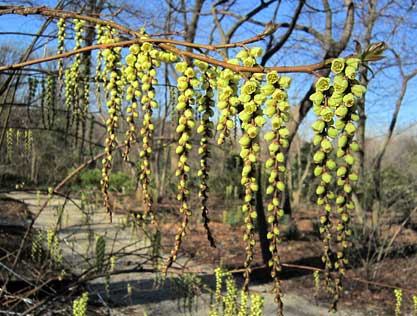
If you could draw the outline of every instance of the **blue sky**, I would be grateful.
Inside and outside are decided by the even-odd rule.
[[[367,132],[370,137],[384,134],[390,121],[398,91],[399,71],[388,69],[371,81],[367,95],[367,113],[368,119]],[[388,21],[382,21],[375,29],[375,37],[380,40],[387,40],[401,54],[404,47],[408,50],[414,49],[413,45],[417,45],[417,33],[413,30],[402,27],[393,38],[384,38],[385,28],[390,26]],[[408,92],[404,100],[397,125],[397,132],[417,122],[417,97],[415,93],[417,89],[417,79],[413,78],[409,83]],[[0,16],[0,32],[26,32],[33,33],[37,31],[43,19],[33,16],[24,17],[7,15],[8,16]],[[320,60],[313,56],[305,49],[297,51],[292,46],[283,48],[282,53],[271,58],[271,63],[286,65],[315,62]],[[293,103],[298,100],[308,88],[311,77],[293,73],[294,85],[291,91]],[[26,36],[12,35],[8,36],[0,35],[0,44],[7,44],[24,49],[32,38]],[[236,33],[235,41],[250,37],[260,32],[262,28],[249,24]],[[212,24],[211,16],[204,16],[200,21],[201,29],[196,39],[200,42],[204,42]],[[296,2],[288,1],[281,9],[278,22],[288,21]],[[299,23],[313,26],[320,31],[324,28],[321,17],[317,17],[318,22],[310,20],[304,16]],[[246,1],[240,0],[240,12],[246,12],[260,1]],[[259,14],[253,18],[265,22],[271,19],[272,12],[272,8]],[[342,9],[340,13],[336,13],[334,19],[335,28],[339,27],[338,21],[345,15]],[[305,33],[295,32],[295,38],[304,41],[309,40]],[[147,10],[152,13],[156,8],[156,2],[148,3]],[[355,31],[354,37],[360,39],[362,30],[359,26]],[[55,6],[56,1],[39,1],[43,5]],[[409,19],[416,24],[417,14],[413,16],[404,18]],[[54,43],[49,43],[47,49],[55,50]],[[232,22],[232,18],[224,23],[226,29]],[[387,53],[387,61],[393,60],[392,54]],[[306,124],[314,119],[311,114],[306,120]],[[346,50],[345,56],[352,52],[352,46]],[[53,32],[56,28],[52,25],[47,32]],[[205,6],[204,12],[209,12],[209,6]],[[157,14],[163,15],[158,18],[163,17],[164,12],[161,10]],[[417,134],[417,128],[413,128],[413,133]],[[36,53],[42,55],[42,50]],[[10,1],[3,1],[5,5]],[[151,23],[151,18],[146,22]],[[409,69],[416,66],[410,65]],[[292,42],[293,46],[297,42]]]

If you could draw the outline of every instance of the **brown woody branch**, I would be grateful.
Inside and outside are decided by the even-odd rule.
[[[325,67],[328,61],[308,65],[292,66],[263,67],[259,66],[255,67],[248,67],[230,64],[224,61],[213,58],[202,54],[198,54],[180,49],[172,45],[175,45],[194,48],[207,49],[211,51],[216,51],[222,48],[228,48],[241,47],[247,44],[258,41],[264,37],[264,33],[259,34],[249,39],[235,43],[216,45],[208,45],[168,39],[164,39],[144,38],[142,34],[129,29],[111,21],[107,21],[94,17],[81,15],[73,12],[58,10],[53,10],[46,7],[11,7],[0,11],[0,15],[10,14],[29,15],[41,15],[55,18],[76,19],[80,19],[97,24],[106,25],[136,38],[137,39],[115,43],[95,45],[89,46],[76,50],[57,55],[5,66],[0,67],[0,72],[5,70],[22,68],[23,67],[50,61],[62,58],[66,58],[76,54],[83,53],[96,49],[103,49],[113,47],[120,47],[129,46],[136,43],[141,43],[148,42],[158,44],[160,48],[182,56],[200,60],[221,67],[230,69],[236,72],[259,72],[276,71],[282,73],[293,73],[297,72],[310,73]]]

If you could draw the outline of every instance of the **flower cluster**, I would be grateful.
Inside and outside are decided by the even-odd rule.
[[[194,112],[192,106],[195,102],[195,90],[199,87],[200,83],[196,76],[195,69],[184,61],[176,64],[176,70],[183,75],[177,77],[177,87],[179,91],[178,101],[176,107],[179,117],[176,132],[179,136],[176,152],[179,158],[176,171],[176,175],[179,179],[177,188],[178,188],[177,200],[181,203],[180,212],[183,218],[180,226],[177,231],[175,239],[175,245],[168,259],[164,268],[165,273],[176,259],[177,254],[180,248],[182,240],[186,233],[186,228],[188,224],[189,218],[192,214],[188,201],[190,192],[188,186],[188,179],[190,170],[190,166],[188,162],[189,152],[192,148],[191,139],[191,135],[192,131],[195,127]]]
[[[222,299],[221,295],[223,282],[223,277],[225,273],[222,268],[218,267],[214,269],[215,279],[215,285],[214,299],[214,303],[211,307],[209,314],[211,316],[217,316],[220,314],[218,313]]]
[[[320,230],[323,240],[323,251],[322,260],[325,265],[325,277],[326,289],[331,289],[330,284],[330,271],[332,268],[331,254],[332,226],[331,220],[332,202],[335,198],[335,194],[331,189],[331,184],[333,179],[332,172],[336,167],[336,162],[330,157],[333,150],[332,140],[338,136],[338,132],[333,125],[334,109],[329,104],[331,82],[330,78],[320,77],[315,84],[316,91],[309,97],[313,104],[313,109],[318,118],[312,125],[315,135],[313,139],[313,144],[318,147],[313,156],[313,160],[316,165],[314,169],[314,176],[320,180],[316,188],[317,204],[323,207],[325,212],[320,218],[321,225]]]
[[[241,296],[240,304],[239,309],[238,316],[247,316],[248,308],[248,292],[243,290],[242,290],[240,294]]]
[[[105,80],[106,79],[104,74],[102,70],[103,58],[103,52],[102,50],[98,50],[96,59],[95,78],[94,76],[95,86],[95,93],[97,101],[97,106],[99,111],[101,111],[101,85]],[[106,41],[106,37],[104,37],[104,33],[106,29],[106,27],[102,25],[98,24],[95,26],[96,34],[96,38],[97,44],[103,44],[104,41]]]
[[[71,109],[72,108],[77,119],[80,115],[78,89],[78,85],[80,81],[80,77],[79,70],[82,58],[81,54],[76,54],[74,62],[65,72],[65,77],[66,93],[65,97],[67,109]],[[84,20],[73,19],[75,35],[74,39],[75,43],[74,50],[80,49],[83,43],[84,26],[85,22]]]
[[[128,86],[126,92],[125,98],[128,103],[126,120],[129,126],[126,132],[126,138],[125,142],[126,146],[123,155],[124,159],[127,160],[129,152],[130,152],[131,144],[134,140],[136,131],[135,119],[139,117],[138,106],[138,98],[142,97],[142,92],[140,88],[140,79],[138,76],[140,71],[143,77],[143,72],[141,72],[141,64],[137,62],[139,54],[141,49],[139,44],[135,44],[129,47],[130,52],[125,59],[126,65],[123,70],[123,74],[126,79]]]
[[[200,179],[199,196],[201,200],[201,211],[203,220],[203,224],[206,230],[208,239],[211,245],[215,245],[214,240],[209,228],[209,223],[207,202],[208,198],[208,188],[209,166],[208,160],[210,156],[209,145],[209,140],[213,135],[213,123],[210,118],[214,115],[213,107],[214,105],[214,89],[216,85],[216,77],[215,68],[210,66],[210,68],[205,62],[195,61],[194,63],[201,73],[200,77],[200,87],[204,94],[200,93],[197,97],[198,111],[201,115],[201,120],[196,132],[201,135],[200,146],[198,149],[198,153],[200,157],[200,168],[198,172],[198,175]]]
[[[106,83],[104,88],[107,100],[107,104],[109,117],[106,121],[107,131],[107,136],[105,140],[105,149],[106,155],[102,161],[103,166],[102,171],[102,178],[101,182],[104,199],[104,205],[110,215],[110,221],[112,216],[108,193],[109,185],[109,174],[112,164],[113,156],[112,154],[116,146],[116,130],[118,127],[122,101],[122,96],[125,84],[122,77],[121,64],[121,48],[118,47],[104,49],[102,54],[105,61],[105,67],[104,71],[106,78]],[[116,35],[114,30],[107,28],[104,32],[102,41],[105,43],[113,43],[118,41],[118,37]]]
[[[403,298],[403,293],[401,289],[394,289],[394,295],[396,300],[395,309],[395,316],[401,316],[401,310]]]
[[[32,130],[28,129],[26,130],[25,131],[25,136],[24,151],[24,155],[29,159],[30,156],[32,151],[33,141],[33,135]]]
[[[84,292],[81,297],[77,298],[73,303],[73,316],[87,316],[87,309],[88,301],[89,297],[88,292]]]
[[[240,102],[237,95],[238,91],[238,85],[241,79],[241,76],[229,69],[223,69],[218,75],[217,81],[218,97],[218,101],[217,106],[220,112],[219,123],[218,121],[217,130],[220,131],[218,141],[218,145],[223,144],[225,140],[229,135],[231,130],[235,127],[234,118],[238,111],[237,107]],[[227,62],[233,64],[239,64],[239,61],[236,59],[232,59]]]
[[[262,295],[258,294],[252,294],[251,297],[251,303],[250,316],[261,316],[263,315],[263,311],[264,299]]]
[[[59,265],[62,261],[62,251],[59,246],[59,239],[57,235],[55,230],[51,229],[47,231],[47,247],[51,261],[52,264],[56,264]]]
[[[55,114],[56,94],[56,77],[51,74],[47,76],[46,89],[45,103],[46,109],[46,121],[49,128],[53,125],[54,121]]]
[[[320,291],[320,272],[317,270],[315,270],[313,274],[315,290],[315,294],[317,297]]]
[[[6,147],[7,153],[7,158],[9,161],[9,162],[13,161],[13,152],[14,134],[14,129],[12,128],[8,128],[6,132],[6,139],[7,143]]]
[[[27,102],[29,106],[31,105],[35,97],[38,84],[38,80],[35,78],[29,77],[28,82],[29,89],[28,98],[28,102]]]
[[[66,35],[66,26],[65,19],[62,18],[57,21],[58,33],[57,54],[62,54],[64,51],[64,43]],[[64,71],[63,59],[59,59],[58,62],[58,84],[61,88]]]
[[[255,196],[259,188],[256,177],[256,170],[257,156],[260,152],[259,137],[260,130],[266,121],[263,117],[261,106],[265,99],[259,90],[261,77],[254,74],[250,79],[243,84],[239,98],[240,101],[243,105],[243,110],[239,113],[239,117],[242,122],[243,134],[239,141],[241,148],[240,156],[242,157],[244,164],[241,175],[241,183],[245,188],[244,204],[242,206],[242,211],[245,215],[245,229],[244,239],[247,244],[245,249],[246,251],[245,269],[244,278],[245,276],[244,290],[247,291],[249,282],[250,269],[250,265],[253,259],[253,250],[255,245],[254,232],[254,221],[257,217],[255,206]]]
[[[136,68],[140,65],[139,77],[142,83],[141,87],[142,95],[141,101],[143,113],[143,125],[140,131],[142,138],[142,146],[139,152],[139,155],[141,159],[140,168],[140,176],[145,207],[145,216],[149,215],[152,222],[156,222],[151,208],[152,206],[152,193],[150,188],[151,178],[150,159],[152,151],[151,141],[154,129],[154,125],[152,122],[152,116],[153,110],[159,106],[155,99],[155,90],[154,86],[158,83],[156,76],[156,69],[161,65],[157,58],[159,53],[153,46],[152,44],[144,42],[142,45],[136,64]]]
[[[238,293],[235,280],[234,279],[231,273],[227,273],[226,276],[226,293],[223,299],[224,308],[224,312],[223,315],[226,316],[235,316],[237,313],[237,303]]]
[[[105,251],[106,245],[106,241],[104,237],[102,236],[96,236],[95,242],[95,254],[96,264],[96,268],[98,272],[102,272],[104,269]]]
[[[318,119],[312,126],[315,133],[313,140],[314,146],[319,146],[313,157],[315,164],[314,175],[321,180],[316,189],[317,204],[324,207],[325,213],[320,219],[321,225],[320,231],[323,236],[323,260],[325,264],[325,277],[326,287],[332,291],[330,287],[330,271],[334,266],[329,257],[332,252],[333,242],[332,232],[335,230],[336,261],[334,267],[337,273],[335,280],[333,308],[335,308],[342,289],[342,277],[345,272],[345,266],[347,262],[345,251],[349,244],[347,238],[351,235],[351,231],[348,227],[349,219],[349,212],[354,206],[351,196],[352,188],[351,183],[357,180],[358,176],[351,170],[355,162],[354,153],[359,149],[357,143],[354,139],[356,128],[354,122],[358,120],[356,101],[362,97],[366,89],[357,82],[356,77],[358,68],[360,64],[360,60],[356,58],[343,59],[339,58],[332,61],[331,69],[333,76],[333,81],[329,78],[320,77],[315,83],[316,91],[309,97],[313,104],[313,109]],[[336,182],[341,189],[331,190],[332,186]],[[334,142],[337,138],[337,151],[334,147]],[[336,214],[331,213],[335,206]]]
[[[268,214],[267,219],[270,226],[267,237],[270,242],[269,250],[273,256],[268,263],[271,269],[271,275],[274,280],[274,287],[275,299],[278,304],[280,309],[282,309],[280,282],[278,278],[278,274],[281,269],[278,248],[280,242],[280,237],[279,222],[284,213],[281,207],[280,197],[285,189],[285,174],[286,170],[285,163],[285,152],[289,145],[287,138],[289,134],[289,129],[285,126],[289,118],[289,112],[290,107],[286,90],[290,86],[291,79],[286,76],[280,76],[274,71],[266,74],[266,84],[261,87],[261,93],[266,99],[266,106],[263,113],[271,119],[271,130],[264,135],[265,140],[269,143],[269,158],[266,162],[266,167],[268,171],[268,185],[266,191],[272,198],[267,207]]]
[[[366,88],[356,82],[356,78],[360,60],[354,58],[350,58],[345,61],[345,67],[342,72],[336,75],[334,79],[334,89],[339,91],[336,97],[339,101],[335,105],[335,115],[337,119],[335,123],[335,127],[340,134],[338,139],[336,155],[337,159],[336,182],[339,189],[338,190],[335,200],[338,217],[336,228],[336,242],[337,246],[336,253],[337,260],[334,265],[338,273],[335,281],[336,293],[342,291],[342,277],[345,272],[345,267],[348,262],[346,255],[346,250],[349,246],[348,238],[353,232],[349,229],[350,211],[355,208],[352,198],[352,186],[358,179],[358,175],[354,172],[355,158],[355,153],[359,150],[359,146],[356,140],[354,140],[357,128],[355,122],[359,120],[358,109],[358,99],[362,98]]]

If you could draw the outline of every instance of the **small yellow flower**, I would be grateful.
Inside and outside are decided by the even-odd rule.
[[[318,91],[322,92],[328,90],[330,87],[330,78],[326,78],[322,77],[317,80],[315,85],[316,91]]]

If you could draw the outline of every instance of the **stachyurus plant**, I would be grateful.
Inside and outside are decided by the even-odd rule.
[[[268,238],[271,257],[268,263],[274,282],[275,299],[282,315],[281,289],[279,275],[281,268],[279,253],[280,234],[279,223],[283,215],[282,202],[286,176],[286,164],[289,141],[290,104],[287,97],[292,78],[282,73],[313,73],[318,76],[315,83],[315,91],[310,97],[317,120],[313,124],[315,152],[313,158],[315,164],[314,173],[318,180],[316,189],[317,203],[323,210],[320,220],[323,243],[324,282],[327,289],[334,294],[333,308],[335,308],[342,289],[342,279],[348,263],[346,257],[351,231],[348,226],[353,205],[352,194],[358,176],[355,170],[355,153],[359,148],[356,139],[358,112],[357,104],[367,89],[356,80],[358,72],[365,62],[381,59],[384,44],[373,44],[363,53],[359,52],[344,58],[329,59],[317,64],[288,67],[263,67],[260,63],[263,53],[261,47],[248,47],[248,44],[267,36],[267,32],[225,48],[240,48],[235,58],[223,60],[186,50],[181,47],[194,47],[216,53],[225,46],[206,45],[154,38],[143,30],[135,31],[103,19],[47,9],[39,11],[28,8],[18,8],[12,11],[18,14],[40,14],[58,19],[58,87],[62,79],[65,87],[64,103],[73,116],[74,122],[67,122],[67,126],[74,125],[76,132],[83,112],[81,100],[88,103],[88,90],[85,85],[87,78],[80,78],[81,52],[97,49],[94,83],[98,110],[105,104],[106,113],[105,124],[106,128],[101,185],[105,207],[111,218],[112,210],[109,194],[111,171],[117,150],[122,149],[126,160],[134,154],[130,151],[134,142],[139,144],[139,151],[135,156],[139,164],[138,180],[143,196],[145,221],[155,222],[156,216],[152,208],[152,159],[154,132],[153,111],[159,106],[155,88],[163,77],[160,70],[162,65],[175,64],[176,86],[175,100],[176,120],[177,189],[180,217],[173,247],[164,267],[165,273],[177,258],[193,211],[190,201],[191,194],[190,177],[196,171],[200,180],[198,193],[200,197],[202,220],[211,244],[216,246],[209,229],[208,194],[209,168],[217,163],[210,158],[211,141],[226,147],[232,130],[238,133],[243,167],[241,171],[241,184],[245,191],[241,209],[244,216],[246,253],[242,302],[248,302],[248,289],[255,244],[255,221],[258,216],[256,205],[256,193],[262,189],[258,183],[256,167],[261,160],[261,137],[265,138],[268,148],[268,157],[265,163],[268,175],[267,196],[271,199],[267,206]],[[87,22],[95,25],[97,36],[95,46],[84,47],[84,29]],[[47,88],[43,79],[42,88],[48,94],[41,106],[50,118],[50,92],[55,88],[54,77],[48,77]],[[71,22],[74,26],[74,49],[63,53],[66,39],[66,27]],[[96,244],[97,270],[103,269],[103,244],[99,237]],[[199,170],[193,170],[190,161],[195,147],[192,141],[197,138],[199,143],[197,151],[200,164]],[[251,296],[254,304],[250,314],[259,315],[263,302],[259,297]],[[61,59],[75,56],[71,65],[65,70]],[[331,70],[329,77],[321,77],[317,71],[326,68]],[[230,302],[235,302],[237,297],[229,281]],[[235,307],[230,307],[230,313],[240,313]],[[41,63],[42,59],[27,64]],[[0,71],[8,68],[0,67]]]

